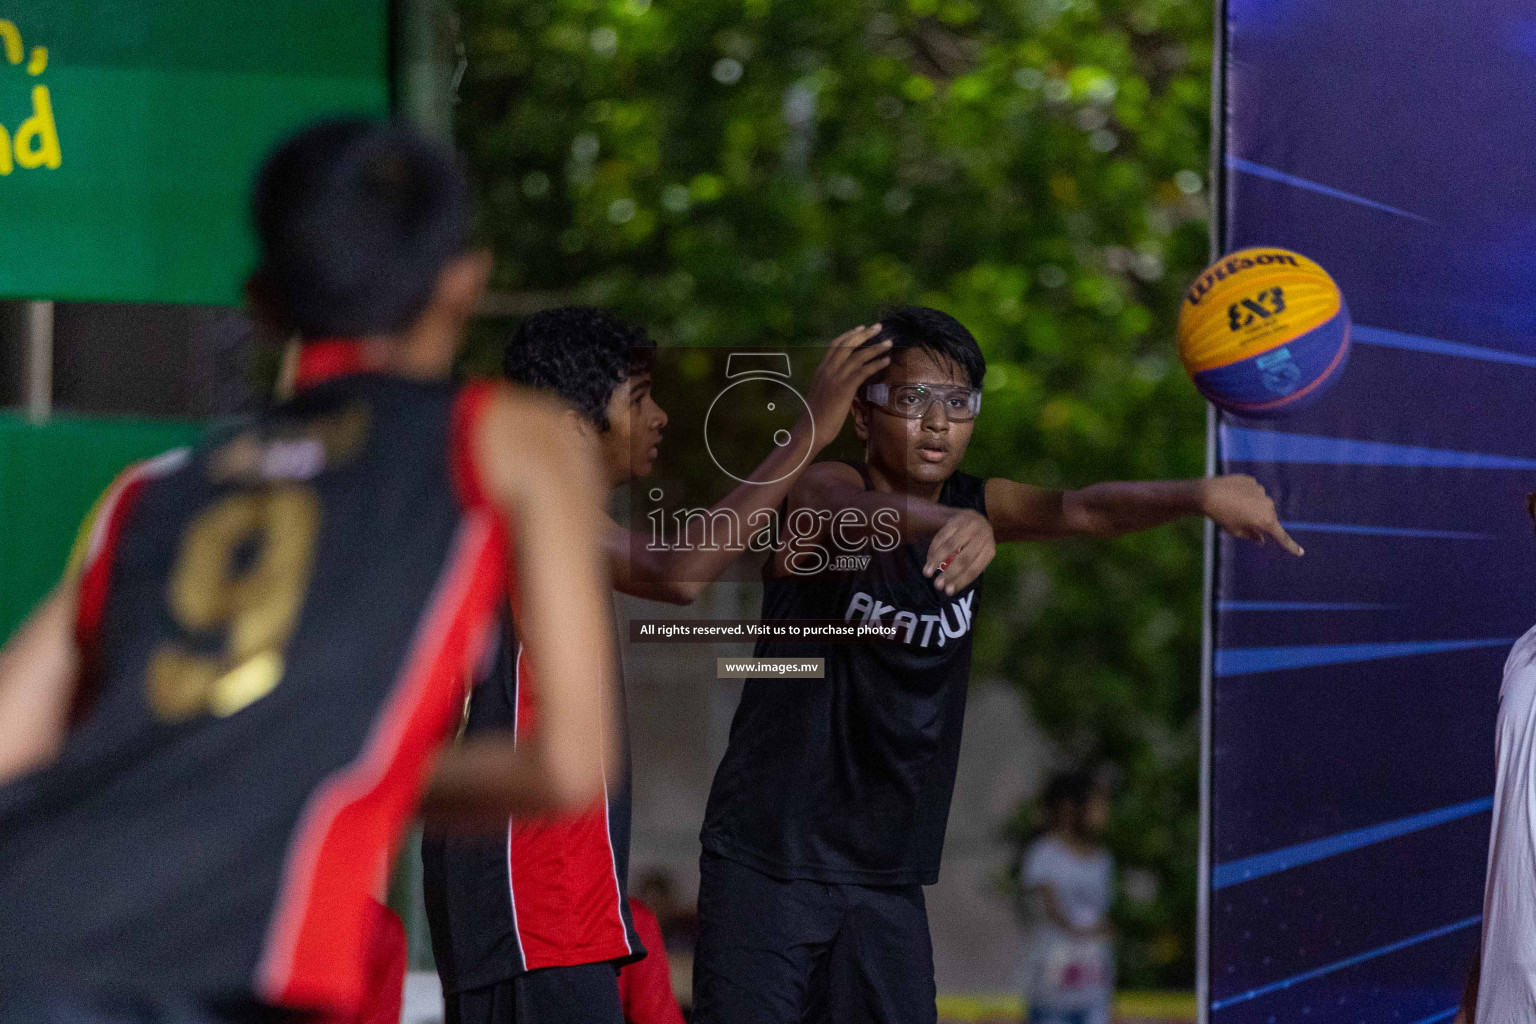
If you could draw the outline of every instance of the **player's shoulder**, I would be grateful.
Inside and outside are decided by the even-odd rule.
[[[121,470],[97,499],[87,519],[110,518],[131,498],[145,486],[188,470],[205,447],[200,444],[173,448],[154,456],[131,463]]]
[[[863,478],[858,468],[851,463],[838,460],[829,460],[812,464],[805,470],[802,479],[829,482],[848,482],[862,485]]]
[[[958,470],[948,478],[945,484],[942,500],[944,504],[974,509],[985,516],[987,508],[987,490],[995,478],[984,478]]]
[[[547,393],[506,381],[487,380],[470,383],[461,392],[461,401],[478,406],[482,421],[489,430],[507,432],[522,430],[539,432],[552,431],[563,434],[569,434],[566,414],[572,409],[568,404]]]
[[[563,476],[570,466],[597,466],[596,441],[581,429],[579,414],[567,403],[547,393],[503,381],[491,381],[468,386],[461,400],[469,407],[468,415],[461,416],[467,429],[463,441],[472,456],[479,476],[492,485],[492,493],[507,493],[552,475]]]
[[[1536,692],[1536,626],[1532,626],[1513,646],[1506,660],[1503,672],[1503,681],[1501,689],[1501,704],[1508,703],[1511,697],[1521,697],[1528,702]]]
[[[469,383],[458,392],[456,417],[461,443],[467,444],[482,463],[505,463],[513,469],[519,461],[537,461],[550,453],[578,443],[571,407],[554,396],[505,381],[486,380]]]
[[[850,463],[835,460],[815,463],[805,469],[791,493],[791,497],[795,504],[804,503],[800,500],[823,496],[828,492],[850,488],[858,490],[864,490],[864,479],[858,468]]]
[[[1523,670],[1536,664],[1536,625],[1528,630],[1514,643],[1506,660],[1504,671],[1506,677]]]
[[[119,522],[137,491],[151,481],[165,477],[183,469],[190,463],[194,450],[189,447],[177,447],[150,458],[135,462],[125,467],[97,497],[79,526],[70,550],[66,571],[71,574],[79,571],[94,559],[103,546],[114,524]]]

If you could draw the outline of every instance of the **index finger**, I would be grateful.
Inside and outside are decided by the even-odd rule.
[[[1304,549],[1292,539],[1278,521],[1274,521],[1264,529],[1268,535],[1273,538],[1292,555],[1299,557],[1304,555]]]
[[[947,566],[960,549],[954,542],[953,537],[956,531],[955,520],[952,519],[941,527],[931,540],[928,555],[923,570],[923,575],[930,578]]]
[[[935,587],[948,596],[952,596],[972,583],[986,567],[990,560],[984,556],[983,550],[975,546],[968,546],[946,561],[947,569],[935,575],[933,579]]]

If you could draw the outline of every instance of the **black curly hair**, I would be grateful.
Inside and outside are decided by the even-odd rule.
[[[542,311],[522,321],[502,353],[504,374],[510,380],[556,393],[574,405],[578,411],[602,431],[609,429],[607,409],[614,390],[630,377],[649,373],[654,363],[655,343],[642,328],[594,307],[576,306]]]
[[[885,311],[878,319],[882,330],[868,345],[888,339],[892,341],[891,356],[895,355],[906,349],[920,348],[928,351],[943,361],[951,362],[964,369],[971,388],[981,388],[986,368],[985,359],[975,338],[965,326],[949,314],[928,307],[904,306]]]

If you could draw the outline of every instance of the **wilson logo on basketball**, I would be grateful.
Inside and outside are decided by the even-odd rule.
[[[1233,256],[1208,268],[1186,292],[1185,301],[1192,305],[1198,305],[1215,285],[1242,271],[1254,268],[1274,265],[1296,267],[1300,266],[1294,254],[1286,252],[1250,252]]]

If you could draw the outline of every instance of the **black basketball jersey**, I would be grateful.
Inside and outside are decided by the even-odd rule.
[[[766,577],[762,617],[765,621],[803,619],[882,623],[898,627],[897,639],[850,643],[760,641],[757,657],[824,658],[825,679],[752,679],[745,684],[724,757],[713,783],[701,838],[706,850],[780,878],[877,885],[932,884],[936,882],[958,761],[972,650],[972,627],[979,581],[948,598],[921,575],[928,548],[925,542],[874,554],[866,570],[847,576]],[[940,504],[985,512],[984,480],[958,472],[942,486]]]
[[[383,893],[392,854],[424,786],[431,755],[457,722],[468,665],[483,658],[497,599],[505,588],[505,533],[480,494],[465,441],[488,391],[353,372],[318,382],[249,425],[126,473],[97,518],[82,585],[80,631],[92,703],[53,764],[0,790],[0,991],[43,984],[55,989],[191,994],[351,1013],[362,990],[369,903]],[[305,356],[338,356],[334,342]]]
[[[488,834],[463,834],[434,828],[423,836],[424,895],[436,965],[445,992],[457,992],[492,985],[534,970],[604,962],[622,964],[641,958],[646,952],[634,931],[627,895],[631,816],[628,756],[621,781],[584,812],[509,819],[504,829]],[[538,704],[537,682],[520,645],[510,608],[503,608],[502,645],[490,674],[475,686],[466,710],[463,732],[466,736],[510,730],[521,740],[535,730]]]

